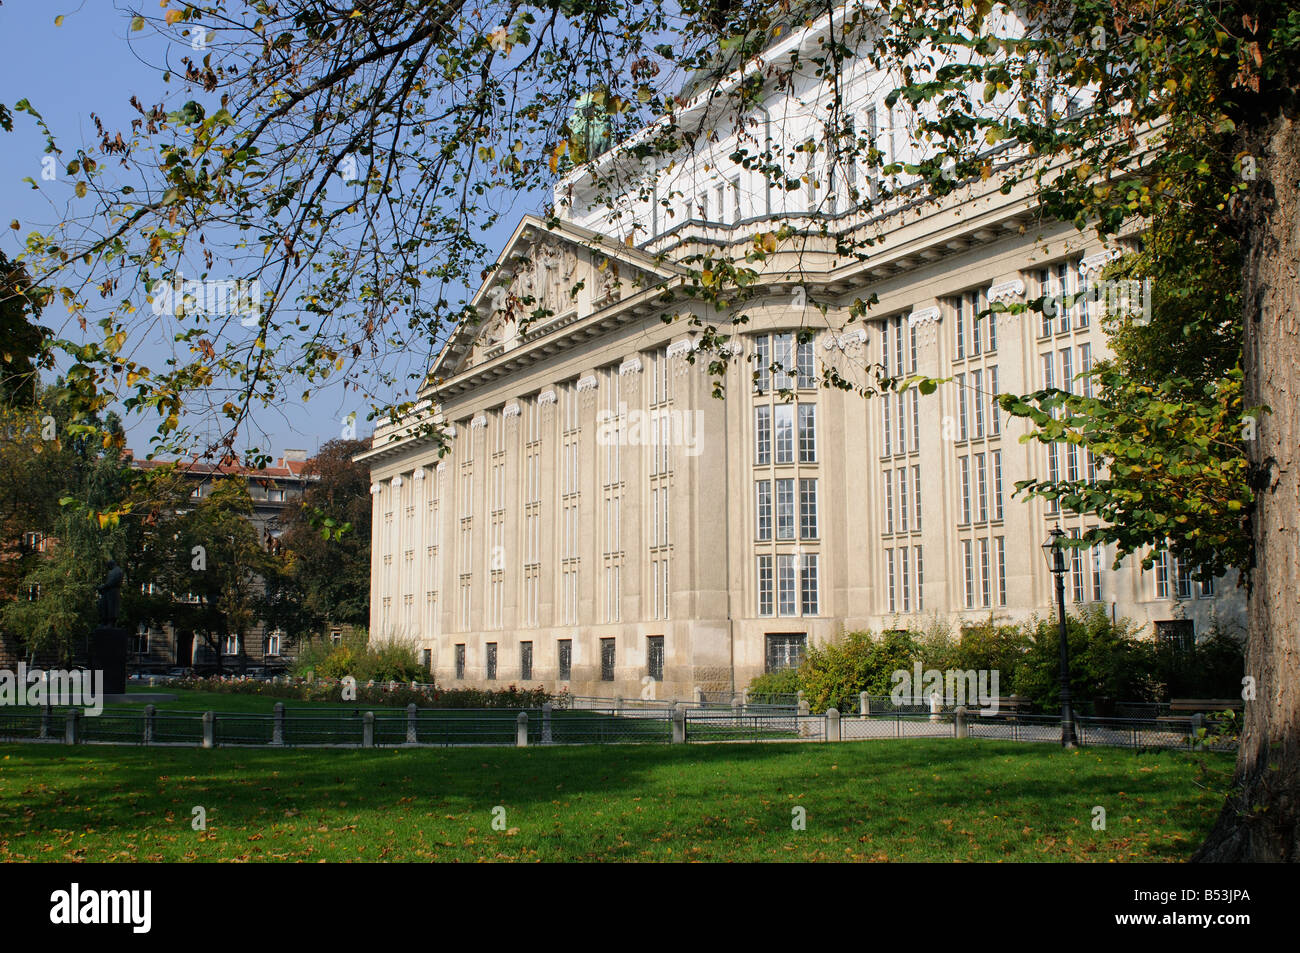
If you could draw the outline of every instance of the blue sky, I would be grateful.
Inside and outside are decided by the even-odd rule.
[[[42,0],[6,0],[0,7],[0,101],[10,106],[24,97],[42,114],[66,152],[97,136],[91,114],[97,114],[109,129],[127,128],[135,113],[127,104],[133,94],[146,104],[158,102],[164,90],[156,69],[144,60],[158,49],[149,47],[148,31],[130,33],[130,7],[114,0],[83,0],[79,3]],[[59,209],[22,179],[28,176],[40,182],[45,140],[30,115],[16,114],[14,133],[0,133],[0,233],[0,247],[12,258],[21,251],[21,236],[58,221]],[[289,399],[273,409],[259,411],[243,445],[255,445],[277,457],[286,447],[315,451],[321,443],[341,435],[341,417],[358,412],[357,431],[363,436],[371,425],[363,422],[367,408],[336,386],[314,394],[309,403]],[[522,214],[541,206],[545,196],[512,196],[514,213],[504,217],[488,236],[488,244],[499,249]],[[127,419],[128,444],[139,453],[145,453],[156,419]],[[42,321],[57,327],[63,318],[59,305],[51,305]],[[154,11],[155,3],[144,0],[134,9]],[[21,223],[17,233],[7,226],[12,219]],[[54,22],[58,15],[65,17],[59,27]]]

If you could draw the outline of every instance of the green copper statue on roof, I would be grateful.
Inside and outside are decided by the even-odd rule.
[[[571,134],[569,153],[575,165],[591,160],[607,150],[611,142],[611,129],[606,104],[607,93],[603,87],[597,87],[578,98],[574,105],[574,111],[567,123]]]

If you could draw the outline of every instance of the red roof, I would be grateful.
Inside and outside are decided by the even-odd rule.
[[[276,465],[260,469],[248,467],[241,464],[220,463],[214,464],[195,461],[167,460],[137,460],[131,457],[131,466],[136,469],[146,470],[170,466],[175,466],[184,472],[202,475],[232,476],[237,475],[253,478],[284,479],[302,479],[310,461],[286,460],[282,457],[277,460]]]

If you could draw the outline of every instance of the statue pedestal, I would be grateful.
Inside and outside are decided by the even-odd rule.
[[[124,629],[111,626],[101,625],[92,631],[90,639],[90,667],[92,671],[103,671],[102,691],[110,695],[125,694],[126,686],[127,644],[128,632]]]

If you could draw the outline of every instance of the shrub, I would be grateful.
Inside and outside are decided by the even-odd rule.
[[[335,679],[350,675],[359,682],[373,681],[422,682],[428,679],[428,673],[419,662],[416,646],[408,641],[386,640],[371,645],[367,632],[359,631],[345,636],[339,645],[322,640],[303,644],[293,669],[293,674],[304,677],[309,671],[318,677]]]
[[[910,670],[914,660],[920,657],[920,648],[912,633],[894,629],[876,640],[870,632],[862,631],[846,633],[841,639],[821,647],[812,646],[800,671],[800,680],[811,710],[818,713],[833,705],[842,711],[851,709],[856,705],[858,696],[863,691],[873,695],[888,695],[893,687],[892,673],[899,670]]]
[[[567,697],[563,693],[553,696],[541,688],[529,689],[512,686],[496,691],[469,689],[443,690],[429,684],[413,688],[410,683],[377,682],[371,685],[358,679],[355,698],[347,703],[358,706],[403,707],[413,703],[422,708],[455,709],[484,708],[539,708],[548,701],[558,708],[567,707]],[[342,702],[342,686],[337,679],[294,679],[281,682],[214,677],[174,680],[169,683],[178,688],[221,694],[256,695],[293,701]]]
[[[762,674],[750,682],[748,689],[750,696],[793,695],[803,688],[798,669],[790,668]]]
[[[1138,626],[1126,617],[1113,622],[1103,605],[1092,605],[1067,614],[1067,635],[1070,657],[1071,700],[1092,703],[1100,699],[1119,700],[1152,700],[1161,687],[1153,677],[1152,644],[1138,638]],[[1026,696],[1043,710],[1059,708],[1059,628],[1056,619],[1039,617],[1026,624],[1028,649],[1015,671],[1014,684],[1016,693]]]
[[[950,665],[943,667],[964,670],[979,670],[995,671],[999,673],[999,691],[1009,694],[1015,678],[1015,674],[1030,648],[1030,639],[1026,627],[1013,624],[997,624],[991,615],[988,619],[976,624],[963,627],[959,644]]]

